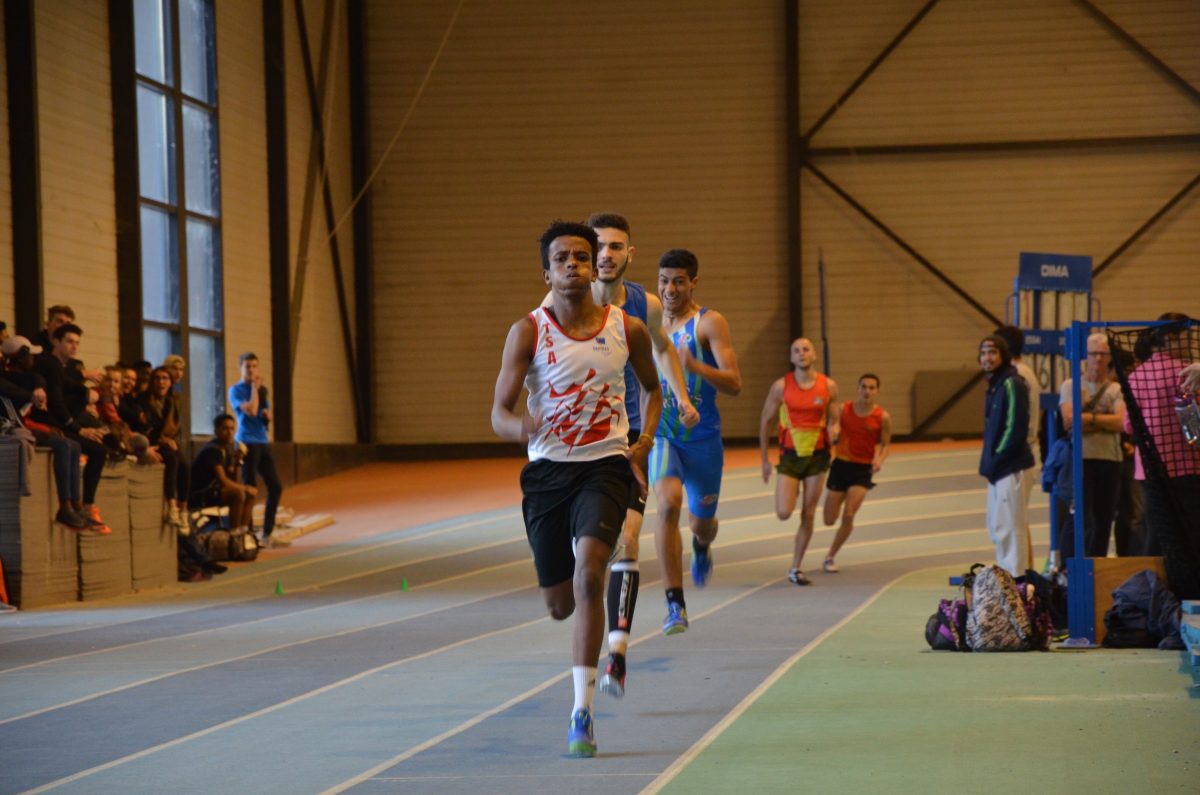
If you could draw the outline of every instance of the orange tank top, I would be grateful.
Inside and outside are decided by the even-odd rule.
[[[826,376],[817,372],[815,384],[806,390],[796,384],[794,373],[789,373],[784,379],[784,393],[779,412],[780,442],[781,449],[793,451],[797,456],[803,457],[830,448],[826,426],[826,413],[830,398]]]
[[[852,401],[847,401],[842,410],[840,424],[840,435],[836,449],[836,458],[860,464],[869,464],[873,462],[875,454],[875,448],[881,438],[883,411],[882,407],[876,405],[870,413],[864,417],[855,412]]]

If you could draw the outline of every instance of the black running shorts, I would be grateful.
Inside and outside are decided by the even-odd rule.
[[[594,536],[610,546],[615,546],[625,517],[632,475],[627,458],[617,455],[595,461],[561,462],[542,459],[528,463],[522,471],[520,480],[523,493],[522,510],[540,587],[552,587],[572,578],[575,568],[575,558],[571,541],[577,537]]]
[[[830,465],[830,456],[827,450],[816,451],[809,456],[800,457],[790,450],[782,450],[779,463],[776,467],[778,473],[801,481],[811,476],[820,474],[826,471]]]
[[[872,465],[836,459],[832,464],[825,488],[830,491],[842,492],[853,486],[860,486],[870,490],[875,485],[872,481]]]

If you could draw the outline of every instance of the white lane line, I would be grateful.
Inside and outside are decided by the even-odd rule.
[[[525,540],[523,536],[514,536],[506,539],[452,552],[404,561],[346,575],[295,589],[293,593],[303,593],[391,570],[458,556],[462,554],[490,549]],[[458,531],[495,521],[498,517],[491,517],[456,524],[425,533],[317,558],[309,563],[298,563],[261,572],[252,576],[276,576],[284,571],[357,553],[375,550]],[[111,627],[142,620],[150,620],[212,607],[221,607],[244,603],[262,598],[256,594],[243,597],[189,606],[176,610],[143,617],[50,633],[22,640],[32,640],[77,632]],[[877,499],[870,502],[871,506],[985,493],[986,489],[968,489]],[[0,675],[47,663],[115,650],[151,641],[139,641],[129,644],[56,657],[7,669],[0,669]],[[774,512],[723,520],[724,524],[774,517]],[[764,492],[728,498],[724,502],[770,497],[773,492]],[[860,520],[855,526],[868,526],[883,522],[879,520]],[[789,533],[771,535],[759,540],[773,540]],[[646,515],[657,514],[656,509],[649,509]],[[234,581],[238,583],[251,578],[247,576]],[[254,623],[262,619],[256,619],[247,623]],[[240,625],[228,624],[226,628]]]
[[[567,678],[572,673],[568,670],[503,703],[479,714],[440,734],[404,751],[341,783],[323,791],[320,795],[335,795],[372,778],[377,774],[472,728],[487,719],[543,691],[552,685]],[[693,622],[734,604],[779,582],[785,578],[775,578],[751,588],[691,617]],[[631,647],[658,636],[659,632],[650,632],[630,641],[628,645]],[[662,581],[658,580],[645,584],[645,587],[653,587]]]
[[[641,791],[641,795],[655,795],[722,734],[756,702],[801,659],[872,605],[888,590],[911,573],[907,573],[897,577],[882,587],[856,608],[836,623],[825,630],[777,667],[773,672],[748,694],[728,713]]]
[[[223,578],[210,584],[208,589],[241,584],[260,577],[277,577],[281,573],[322,563],[353,555],[372,552],[392,546],[430,538],[464,530],[494,522],[520,519],[520,514],[482,517],[429,531],[362,547],[354,547],[343,551],[317,555],[289,564],[241,573],[231,579]],[[0,640],[0,644],[29,641],[154,619],[210,608],[234,605],[261,598],[254,595],[215,601],[192,602],[178,608],[111,622],[100,622],[84,626],[75,626],[58,631],[6,640]],[[318,589],[347,579],[343,578],[298,588],[295,592]],[[423,559],[398,563],[397,566],[412,565],[438,559],[436,556]],[[496,546],[524,539],[524,535],[492,544]],[[453,554],[489,548],[485,545],[468,550],[460,550]],[[112,609],[113,605],[106,605],[95,609]],[[79,611],[77,607],[72,606],[65,609]],[[455,555],[448,554],[441,557],[451,557]]]
[[[492,598],[526,590],[533,586],[522,586],[408,616],[328,634],[315,636],[236,656],[219,659],[150,677],[0,720],[1,725],[29,718],[172,677],[332,638],[374,629],[390,624],[396,624]],[[323,605],[278,616],[270,616],[230,626],[242,627],[267,621],[287,619],[321,610],[339,608],[374,599],[394,597],[395,592],[389,591],[329,605]],[[900,536],[885,539],[856,541],[846,545],[846,549],[909,540],[923,540],[981,533],[981,529],[964,530]],[[178,639],[220,632],[229,627],[215,627],[183,635],[146,640],[107,649],[101,649],[54,659],[61,660],[98,654],[159,641],[173,642]],[[474,570],[416,586],[411,590],[426,589],[494,570],[527,563],[521,560]],[[725,564],[730,566],[781,560],[791,556],[789,552]],[[954,517],[977,514],[979,511],[960,511],[928,516],[924,518]],[[726,547],[762,541],[762,536],[723,545]],[[876,520],[858,525],[885,524],[890,520]],[[42,661],[21,666],[28,669],[51,661]],[[744,521],[753,518],[768,518],[774,514],[766,514],[761,517],[744,517],[736,521]],[[810,552],[818,554],[828,550],[813,548]],[[782,533],[772,537],[790,537],[792,533]],[[832,532],[834,528],[824,528],[816,532]]]
[[[364,597],[277,615],[226,624],[220,626],[172,636],[150,638],[133,642],[55,657],[0,670],[0,675],[7,674],[47,664],[120,650],[155,642],[185,638],[254,624],[273,619],[282,619],[316,610],[327,609],[349,604],[366,599],[376,598],[394,592],[385,591]],[[399,564],[389,565],[307,586],[292,589],[293,594],[316,590],[349,580],[370,576],[394,569],[486,550],[514,543],[517,539],[509,539],[413,560]],[[489,566],[456,575],[425,584],[426,587],[452,581],[497,568]],[[214,603],[214,607],[261,599],[261,595],[246,599],[223,603]],[[528,562],[523,559],[506,565]]]
[[[120,645],[55,657],[1,670],[1,675],[56,662],[95,655],[160,641],[183,638],[300,614],[308,611],[299,611],[276,616],[271,616],[164,638],[152,638]],[[507,545],[522,539],[510,539],[412,560],[347,575],[317,584],[296,589],[293,593],[301,593],[411,565],[415,565]],[[896,522],[957,517],[978,514],[981,510],[967,510],[907,517],[896,517],[862,520],[856,521],[856,528],[884,525]],[[927,497],[947,497],[985,493],[982,488],[903,497],[883,498],[873,501],[872,505],[901,502],[909,502]],[[794,530],[780,532],[724,543],[723,547],[794,537]],[[776,517],[773,512],[722,520],[723,525],[764,520]],[[309,610],[327,609],[359,600],[349,600],[344,602],[313,608]],[[837,530],[835,526],[814,529],[814,533],[828,533]],[[895,538],[919,538],[924,537],[904,535]],[[443,583],[456,578],[447,578],[436,582]],[[251,601],[262,597],[251,597],[242,601]],[[643,560],[648,561],[656,558],[643,556]],[[374,598],[382,594],[376,594],[362,599]],[[474,571],[490,570],[486,568]]]
[[[37,795],[162,751],[274,712],[364,679],[375,674],[493,637],[522,629],[550,620],[547,615],[537,619],[463,639],[423,653],[381,665],[272,705],[204,729],[75,773],[25,791],[19,795]],[[443,733],[426,741],[354,778],[321,794],[340,792],[371,777],[371,771],[380,772],[477,725],[488,718],[541,692],[556,683],[565,680],[571,673],[567,670]],[[784,580],[777,576],[693,616],[693,620],[700,620]],[[916,556],[903,556],[863,562],[859,565],[908,559],[912,557],[925,557],[927,553]],[[658,632],[651,632],[629,642],[633,646],[657,636]],[[661,580],[645,583],[651,588]],[[956,553],[975,550],[952,550]],[[991,545],[979,549],[993,549]]]
[[[183,744],[310,699],[382,672],[482,640],[526,628],[538,623],[549,621],[549,616],[540,618],[474,636],[416,655],[384,664],[269,706],[183,736],[72,774],[25,791],[22,795],[36,795],[66,785],[119,766]],[[567,670],[556,679],[563,679],[571,673]],[[546,687],[558,680],[551,680]]]
[[[406,622],[438,613],[527,590],[532,590],[534,585],[523,585],[409,615],[320,635],[313,636],[239,655],[214,660],[149,677],[12,717],[0,720],[1,725],[29,718],[149,684],[183,674],[244,660],[286,649]],[[409,589],[428,588],[484,572],[527,563],[525,560],[496,565],[436,581]],[[395,592],[387,592],[332,605],[319,607],[288,614],[289,618],[294,616],[334,607],[340,607],[372,599],[395,596]],[[224,628],[214,628],[188,634],[194,636],[218,631]],[[188,636],[172,636],[171,640]],[[252,622],[237,625],[243,627]]]
[[[476,716],[353,777],[320,793],[320,795],[336,795],[368,780],[394,780],[389,778],[375,779],[376,775],[440,743],[472,728],[485,720],[567,678],[571,672],[567,671],[500,705]],[[786,581],[786,575],[770,579],[710,608],[690,616],[691,621],[697,621],[714,614],[765,589]],[[927,552],[919,555],[906,555],[861,562],[855,565],[866,565],[884,562],[892,562],[919,557],[927,557]],[[824,632],[807,646],[813,646],[866,607],[864,604],[836,626]],[[628,642],[630,647],[659,636],[659,631],[652,631]],[[993,544],[988,546],[946,551],[945,555],[994,549]],[[761,558],[754,561],[739,561],[728,565],[738,565],[769,560],[773,558]],[[643,587],[652,587],[660,581],[643,583]],[[843,548],[855,546],[849,543]],[[877,593],[872,600],[879,598]]]

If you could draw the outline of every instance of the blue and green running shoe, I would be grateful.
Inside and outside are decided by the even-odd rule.
[[[685,607],[675,602],[668,601],[668,614],[663,624],[663,633],[668,636],[676,634],[680,634],[687,631],[689,624]]]
[[[574,757],[594,757],[597,749],[594,736],[592,715],[588,707],[575,712],[570,723],[568,733],[568,755]]]

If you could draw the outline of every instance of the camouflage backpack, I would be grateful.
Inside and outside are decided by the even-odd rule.
[[[968,642],[974,652],[1027,651],[1041,646],[1030,618],[1030,612],[1017,584],[1011,574],[995,564],[981,568],[975,575],[967,620]]]

